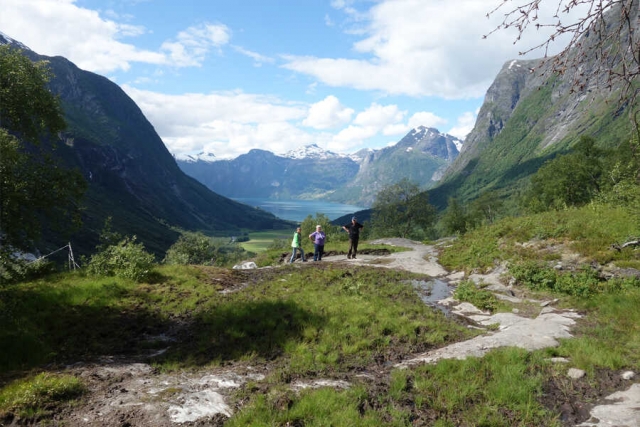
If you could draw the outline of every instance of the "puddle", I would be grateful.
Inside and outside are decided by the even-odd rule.
[[[437,279],[433,279],[428,281],[420,280],[412,280],[411,284],[418,292],[422,301],[428,305],[438,309],[447,315],[451,312],[449,309],[438,303],[438,302],[452,296],[452,288],[450,288],[447,282]]]

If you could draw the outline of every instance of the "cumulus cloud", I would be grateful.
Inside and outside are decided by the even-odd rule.
[[[385,126],[395,124],[403,120],[406,114],[406,111],[401,111],[397,105],[388,105],[384,106],[376,103],[374,103],[364,111],[358,114],[354,120],[353,124],[365,127],[367,127],[379,130],[384,128]]]
[[[447,133],[460,139],[464,140],[474,127],[476,120],[478,111],[474,112],[467,112],[460,116],[457,121],[456,125],[447,132]]]
[[[187,28],[176,35],[174,39],[166,41],[156,51],[138,48],[134,44],[123,42],[124,39],[139,36],[149,31],[143,27],[120,22],[107,17],[122,18],[109,11],[102,15],[97,11],[80,7],[75,4],[77,0],[29,0],[11,1],[3,0],[1,4],[0,27],[8,36],[16,38],[15,34],[20,34],[19,41],[42,54],[51,56],[61,55],[69,59],[81,68],[91,71],[104,73],[116,70],[129,70],[133,62],[161,65],[183,66],[198,66],[210,50],[228,43],[231,31],[224,25],[207,23]]]
[[[381,91],[388,94],[416,96],[434,96],[450,99],[481,97],[506,58],[518,58],[520,46],[514,46],[515,34],[509,31],[499,31],[487,39],[481,38],[499,24],[500,13],[488,20],[485,14],[496,6],[496,0],[459,0],[454,2],[447,0],[384,0],[378,2],[366,12],[366,27],[361,39],[353,44],[353,49],[364,57],[359,59],[285,55],[284,68],[308,75],[329,86]],[[362,16],[354,11],[352,2],[337,0],[331,3],[334,8],[344,11],[349,17]],[[534,35],[539,42],[548,35],[541,31]]]
[[[303,125],[311,127],[315,129],[334,129],[340,127],[349,122],[354,112],[352,108],[347,108],[342,105],[337,97],[331,95],[320,101],[310,106],[308,116],[302,121]]]
[[[437,128],[439,129],[447,123],[446,119],[442,118],[431,112],[417,112],[412,115],[409,120],[408,124],[411,128],[415,128],[421,126]]]
[[[203,146],[215,154],[225,153],[225,157],[240,155],[254,148],[261,148],[278,153],[282,153],[306,144],[315,142],[313,136],[298,128],[294,123],[306,117],[307,106],[283,101],[273,97],[237,92],[227,92],[204,94],[197,93],[177,95],[171,95],[137,89],[124,84],[123,88],[141,108],[149,120],[155,124],[156,130],[172,153],[185,153],[201,151]]]

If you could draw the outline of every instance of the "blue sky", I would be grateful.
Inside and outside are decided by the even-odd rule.
[[[233,158],[256,147],[280,154],[313,143],[327,150],[349,154],[363,148],[381,148],[398,141],[412,128],[423,124],[463,139],[471,129],[487,89],[504,63],[517,58],[526,45],[514,45],[515,33],[503,30],[484,40],[482,36],[499,24],[500,14],[488,19],[485,14],[504,0],[86,0],[0,0],[0,31],[42,55],[63,55],[81,68],[104,75],[122,87],[140,107],[171,152],[178,157],[205,151],[219,158]],[[546,35],[535,32],[526,43],[537,45]]]

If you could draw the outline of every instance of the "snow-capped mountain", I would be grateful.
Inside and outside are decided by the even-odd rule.
[[[0,45],[7,44],[13,45],[21,49],[26,50],[30,50],[27,46],[22,43],[18,41],[13,39],[7,35],[1,32],[0,33]]]
[[[350,155],[337,154],[323,149],[314,143],[280,155],[264,150],[255,149],[234,159],[213,161],[207,157],[194,156],[187,159],[177,159],[181,169],[217,193],[234,198],[248,198],[255,197],[280,199],[317,198],[334,201],[354,203],[366,206],[371,203],[375,195],[381,188],[407,178],[424,188],[429,188],[439,179],[442,170],[455,159],[459,152],[457,146],[463,142],[450,135],[443,134],[435,129],[421,126],[412,130],[396,144],[379,150],[364,149]]]
[[[325,150],[316,144],[311,144],[288,152],[281,156],[286,158],[293,159],[319,159],[319,160],[335,158],[345,157],[344,155]]]
[[[174,155],[174,157],[177,161],[190,162],[196,162],[200,161],[205,162],[212,162],[220,160],[212,153],[203,151],[196,154],[186,154]]]

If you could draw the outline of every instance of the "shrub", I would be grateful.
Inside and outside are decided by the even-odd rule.
[[[465,280],[459,284],[454,292],[454,297],[460,301],[469,302],[479,309],[493,311],[497,308],[497,299],[490,291],[479,289],[473,281],[469,280]]]
[[[509,268],[510,273],[518,282],[532,290],[550,290],[554,288],[557,278],[557,274],[555,270],[547,267],[542,263],[534,261],[525,261],[520,263],[511,265]]]
[[[126,237],[115,244],[104,247],[104,249],[92,256],[89,262],[88,269],[89,273],[102,276],[114,276],[139,281],[145,280],[148,276],[154,263],[154,257],[151,253],[146,252],[142,243],[136,243],[136,237]]]
[[[578,297],[589,297],[596,294],[606,292],[617,292],[635,286],[636,281],[632,280],[613,279],[610,281],[605,281],[601,279],[598,271],[586,266],[579,271],[574,273],[560,273],[542,263],[531,261],[526,261],[509,267],[510,272],[517,281],[532,290],[547,291],[552,291]]]
[[[30,261],[2,247],[0,250],[0,286],[7,285],[25,280],[34,279],[55,272],[56,268],[55,264],[45,259],[41,258],[34,261]]]
[[[207,265],[213,265],[216,258],[216,248],[212,239],[201,233],[184,233],[178,239],[167,251],[164,261],[167,264],[173,264],[188,265],[192,264]]]

